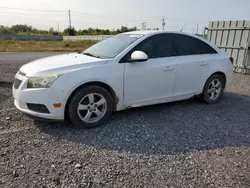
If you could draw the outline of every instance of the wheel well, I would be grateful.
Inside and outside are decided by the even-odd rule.
[[[224,80],[224,87],[226,84],[226,80],[227,82],[225,74],[222,72],[216,72],[212,74],[208,79],[212,76],[215,75],[220,75]]]
[[[224,73],[222,72],[216,72],[214,73],[209,77],[208,78],[206,81],[206,83],[204,84],[202,92],[203,92],[207,82],[211,76],[212,77],[214,75],[220,75],[224,80],[224,87],[226,84],[226,77]]]
[[[108,91],[111,95],[113,100],[113,111],[117,110],[116,109],[117,103],[119,102],[119,98],[116,95],[113,89],[108,85],[102,82],[94,81],[96,82],[90,82],[83,84],[78,87],[72,92],[67,100],[64,112],[65,118],[67,117],[67,111],[69,102],[74,94],[79,90],[83,88],[84,87],[91,85],[97,85],[102,87]]]

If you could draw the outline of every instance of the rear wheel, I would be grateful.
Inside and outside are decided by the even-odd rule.
[[[225,81],[222,76],[216,74],[216,75],[211,76],[207,81],[204,88],[202,95],[202,99],[209,104],[213,104],[218,102],[220,99],[223,93],[225,85]]]
[[[68,108],[68,116],[70,120],[73,124],[75,126],[85,128],[94,128],[100,125],[106,121],[112,113],[113,103],[112,97],[108,91],[101,87],[96,85],[90,85],[92,86],[88,86],[84,87],[76,92],[72,97],[69,103]]]

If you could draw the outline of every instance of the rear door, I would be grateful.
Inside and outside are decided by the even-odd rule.
[[[209,59],[213,53],[217,53],[216,51],[204,42],[194,37],[182,34],[174,34],[174,46],[176,54],[176,75],[174,92],[174,96],[175,100],[185,98],[200,93],[204,85],[207,74],[209,70]]]

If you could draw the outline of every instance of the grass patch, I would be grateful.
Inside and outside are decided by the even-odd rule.
[[[28,41],[8,40],[0,40],[0,52],[37,52],[56,51],[81,51],[91,46],[97,42],[97,41],[90,40],[74,41]]]

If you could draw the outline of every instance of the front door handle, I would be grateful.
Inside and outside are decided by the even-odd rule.
[[[165,71],[171,71],[175,68],[169,66],[167,67],[166,67],[162,70]]]
[[[208,64],[205,60],[205,62],[201,62],[200,65],[201,66],[206,66]]]

